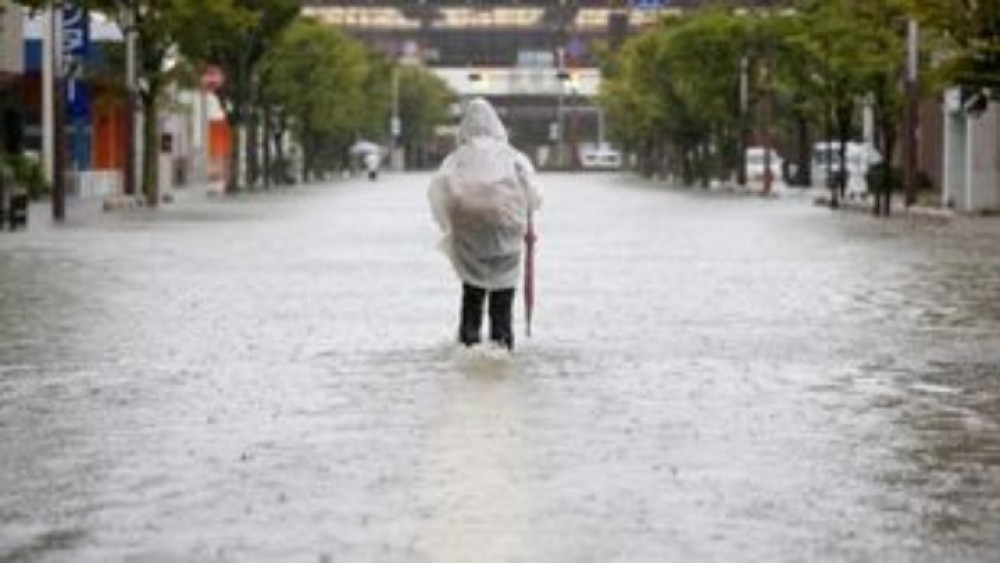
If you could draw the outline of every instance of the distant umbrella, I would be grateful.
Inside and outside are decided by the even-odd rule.
[[[535,245],[537,238],[534,227],[532,214],[529,212],[528,217],[527,230],[524,238],[525,244],[524,283],[523,291],[524,299],[525,322],[526,336],[531,337],[532,320],[535,297]]]
[[[366,140],[362,140],[353,144],[350,148],[350,153],[353,155],[362,155],[370,153],[381,153],[383,149],[380,145]]]

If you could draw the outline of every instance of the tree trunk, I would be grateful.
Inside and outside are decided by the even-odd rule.
[[[143,139],[142,182],[142,192],[145,197],[147,206],[156,207],[159,201],[159,180],[158,176],[160,145],[158,122],[158,105],[157,101],[159,88],[151,84],[150,91],[141,95],[141,100],[143,116]]]
[[[284,143],[285,127],[279,123],[273,134],[275,153],[275,161],[278,166],[278,175],[275,182],[278,185],[284,185],[290,182],[290,172],[284,149]]]
[[[693,160],[693,156],[694,148],[686,147],[681,150],[683,155],[682,162],[682,182],[685,187],[689,187],[693,185],[696,172],[695,171],[695,166]]]
[[[881,179],[882,185],[879,191],[882,200],[879,215],[883,217],[889,217],[891,214],[892,184],[891,163],[893,151],[895,150],[897,135],[895,128],[892,124],[884,123],[882,126],[887,127],[884,131],[883,136],[884,164],[882,177]]]
[[[228,164],[226,183],[226,194],[235,194],[240,188],[239,182],[240,172],[240,142],[241,126],[239,116],[235,111],[231,113],[227,113],[227,122],[230,128],[231,134],[230,150],[227,156]]]
[[[854,111],[854,104],[843,104],[838,108],[836,117],[838,129],[838,139],[839,143],[838,154],[840,169],[835,187],[835,192],[838,203],[844,199],[846,189],[848,172],[847,151],[847,144],[850,140],[851,134],[852,118]]]
[[[797,163],[797,170],[794,180],[802,183],[807,176],[806,172],[810,171],[811,157],[809,127],[808,121],[803,115],[798,118],[797,136],[799,145],[796,159]],[[810,183],[812,178],[809,178]]]
[[[668,142],[662,138],[658,140],[657,146],[656,175],[659,180],[666,180],[669,175],[669,167],[668,156],[669,152],[668,147]]]
[[[643,144],[640,154],[639,164],[641,176],[648,179],[653,177],[653,147],[654,145],[652,139],[647,139]]]
[[[309,133],[303,133],[301,142],[302,156],[301,173],[303,182],[308,183],[312,178],[312,162],[314,149],[311,136]]]
[[[247,166],[246,175],[246,183],[248,188],[255,187],[258,183],[260,172],[259,147],[259,124],[258,113],[256,109],[252,109],[249,113],[246,131],[247,137],[244,158]]]
[[[263,129],[262,134],[263,148],[263,159],[262,182],[265,189],[270,187],[272,183],[271,141],[272,137],[272,118],[270,108],[266,107],[263,110]]]

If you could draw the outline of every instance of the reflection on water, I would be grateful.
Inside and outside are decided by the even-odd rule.
[[[520,338],[516,354],[454,346],[460,289],[440,254],[423,195],[428,176],[400,176],[217,201],[189,201],[153,214],[117,215],[0,237],[0,560],[23,561],[468,561],[871,560],[875,561],[1000,560],[1000,226],[991,219],[934,224],[829,213],[800,199],[761,200],[657,189],[626,177],[549,175],[541,230],[534,337]]]

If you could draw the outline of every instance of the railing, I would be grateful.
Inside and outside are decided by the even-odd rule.
[[[554,68],[504,68],[500,67],[478,68],[434,67],[430,69],[447,83],[454,91],[463,96],[477,95],[492,96],[543,96],[554,97],[570,95],[594,96],[598,92],[600,83],[600,71],[595,68],[579,68],[560,71]]]

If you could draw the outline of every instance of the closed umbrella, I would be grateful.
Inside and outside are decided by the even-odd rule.
[[[535,296],[535,244],[537,240],[537,236],[534,230],[533,217],[531,212],[529,212],[525,237],[524,288],[524,306],[526,329],[526,336],[531,337],[532,320]]]

